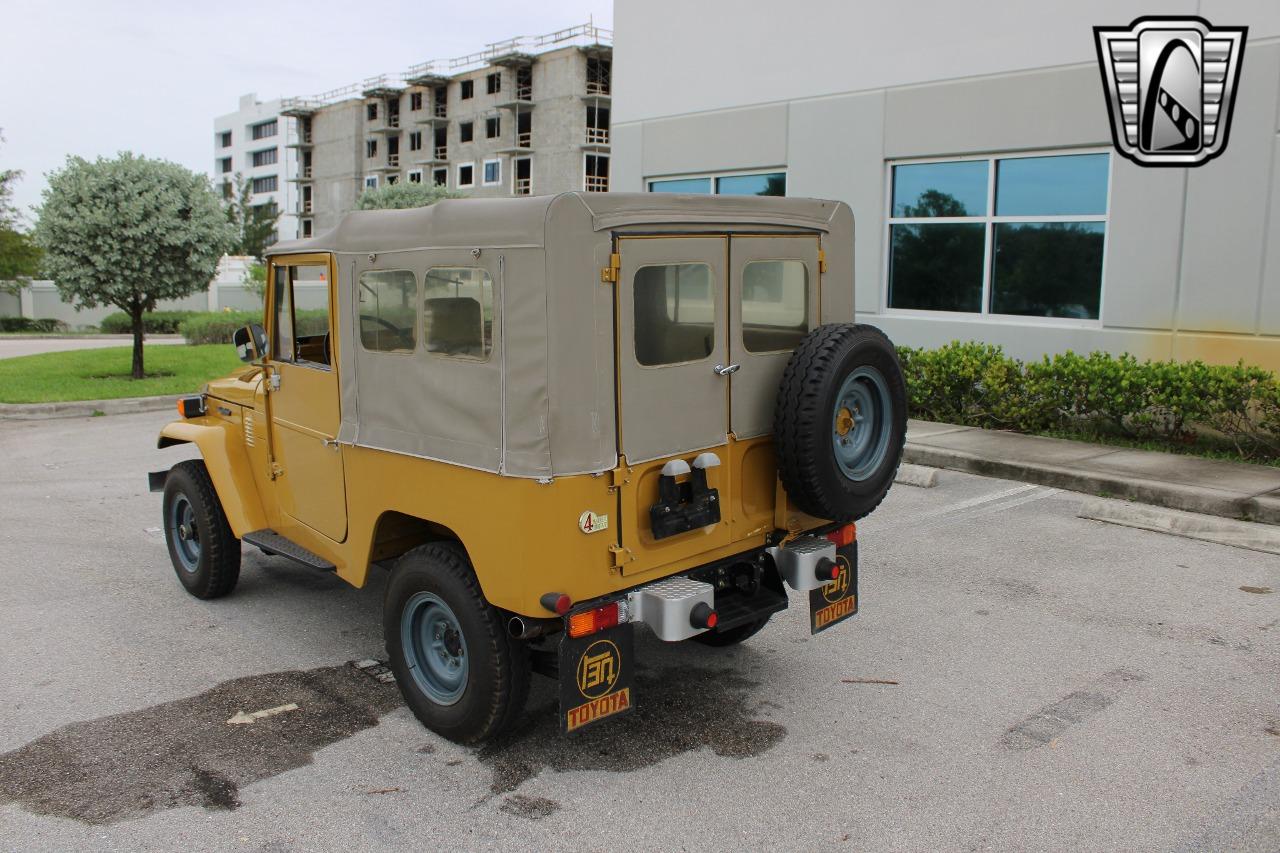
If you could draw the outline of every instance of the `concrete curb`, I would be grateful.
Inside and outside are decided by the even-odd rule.
[[[1280,555],[1280,528],[1265,524],[1259,524],[1180,511],[1108,500],[1090,499],[1083,502],[1078,512],[1078,517],[1119,525],[1148,530],[1272,554]]]
[[[1280,524],[1280,501],[1243,498],[1238,494],[1210,488],[1142,478],[1129,474],[1111,474],[1049,464],[1023,462],[985,457],[963,451],[908,443],[904,451],[904,460],[915,464],[962,471],[987,476],[1027,482],[1095,495],[1107,495],[1179,510],[1234,519],[1248,519],[1269,524]]]
[[[931,488],[937,486],[938,472],[936,468],[922,466],[904,462],[900,464],[894,483],[924,488]]]
[[[174,408],[178,395],[143,397],[88,401],[75,401],[31,404],[0,404],[0,420],[40,420],[94,416],[98,414],[109,415],[156,411]]]

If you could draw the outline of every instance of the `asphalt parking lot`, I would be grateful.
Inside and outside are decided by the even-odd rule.
[[[567,740],[554,733],[554,692],[536,681],[524,725],[505,741],[478,751],[455,746],[420,728],[393,688],[351,668],[347,662],[384,655],[379,630],[382,578],[360,590],[247,549],[241,583],[232,597],[208,604],[188,597],[175,581],[160,531],[159,496],[147,493],[145,473],[184,458],[181,449],[153,450],[163,413],[0,425],[0,848],[17,850],[614,849],[984,850],[988,849],[1273,850],[1280,848],[1280,558],[1076,518],[1077,496],[1047,488],[945,472],[935,489],[896,486],[881,509],[859,525],[861,614],[812,639],[800,596],[758,636],[732,651],[640,638],[639,712]],[[299,707],[240,727],[227,718],[288,703]]]

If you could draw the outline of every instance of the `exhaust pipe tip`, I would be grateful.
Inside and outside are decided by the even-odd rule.
[[[525,621],[519,616],[512,616],[509,620],[507,626],[509,635],[513,638],[518,639],[522,639],[526,637],[528,627]]]

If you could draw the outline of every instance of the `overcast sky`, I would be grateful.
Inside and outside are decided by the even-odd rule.
[[[0,169],[17,168],[26,172],[15,189],[15,200],[24,211],[39,202],[46,172],[58,168],[69,154],[92,158],[124,150],[174,161],[206,173],[213,167],[213,117],[235,111],[241,93],[256,92],[260,99],[314,94],[384,72],[400,72],[424,60],[469,54],[489,43],[520,35],[540,34],[586,22],[592,15],[597,25],[612,28],[612,0],[454,0],[450,2],[354,2],[350,0],[220,0],[216,3],[170,0],[5,0],[0,48],[0,126],[6,141],[0,147]]]

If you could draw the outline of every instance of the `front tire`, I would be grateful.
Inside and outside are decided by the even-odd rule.
[[[406,703],[426,727],[457,743],[472,744],[490,739],[511,725],[522,710],[527,697],[531,669],[526,645],[509,637],[500,614],[485,599],[464,550],[454,542],[436,542],[417,547],[400,558],[389,581],[384,602],[384,634],[391,667]]]
[[[201,599],[215,599],[229,594],[238,582],[241,563],[241,546],[231,529],[203,461],[191,460],[175,464],[166,479],[163,495],[164,530],[170,556],[179,581],[190,594]]]

